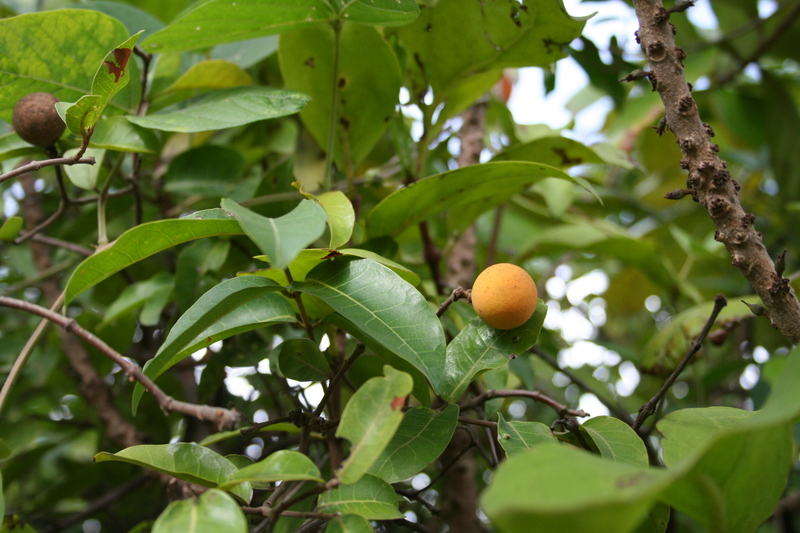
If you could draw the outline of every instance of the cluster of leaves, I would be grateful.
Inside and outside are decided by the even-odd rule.
[[[62,354],[63,342],[56,334],[43,337],[3,410],[0,450],[6,528],[78,531],[90,516],[112,531],[245,531],[268,519],[273,531],[295,531],[308,519],[333,532],[390,531],[437,526],[446,488],[448,465],[436,462],[462,428],[481,454],[478,485],[482,509],[496,531],[665,531],[673,507],[682,526],[710,531],[754,532],[775,511],[793,464],[792,422],[799,416],[800,353],[770,358],[752,392],[737,384],[755,345],[774,353],[786,343],[739,305],[724,309],[715,340],[683,380],[689,393],[671,394],[657,423],[636,433],[630,414],[654,394],[708,317],[714,292],[740,297],[750,292],[718,246],[705,214],[687,201],[669,204],[662,193],[682,187],[677,148],[648,128],[661,111],[649,87],[626,88],[618,82],[632,67],[613,42],[611,65],[586,37],[572,47],[586,21],[566,15],[560,1],[353,0],[153,2],[142,0],[11,16],[0,20],[0,118],[9,122],[15,101],[33,91],[53,92],[69,131],[57,147],[67,156],[84,150],[97,164],[75,165],[40,173],[26,186],[4,180],[8,209],[21,209],[1,227],[3,292],[46,305],[41,284],[59,280],[68,314],[134,361],[169,394],[192,402],[234,406],[253,427],[232,431],[160,411],[139,382],[133,385],[92,347],[88,357],[114,394],[114,405],[100,407]],[[784,147],[799,120],[793,98],[797,47],[779,41],[759,83],[737,78],[696,94],[702,117],[713,125],[746,201],[761,214],[769,249],[795,244],[788,228],[796,210],[796,151]],[[544,282],[565,261],[577,276],[601,269],[611,282],[605,294],[586,302],[550,295],[527,323],[509,332],[489,328],[464,301],[453,303],[439,319],[436,312],[450,291],[437,259],[472,231],[476,238],[471,265],[493,260],[516,261]],[[611,143],[587,146],[546,128],[517,126],[502,98],[486,96],[508,68],[548,67],[568,53],[582,64],[592,83],[573,100],[576,110],[609,93],[618,107],[605,126]],[[724,48],[683,20],[674,21],[686,44],[688,76],[721,80],[757,47],[740,28],[755,16],[768,34],[787,16],[789,5],[760,20],[755,2],[720,1]],[[586,315],[600,304],[608,318],[596,321],[593,342],[617,353],[617,363],[553,369],[548,356],[569,345],[570,322],[543,329],[548,307]],[[454,168],[460,114],[475,104],[484,109],[488,162]],[[42,242],[19,245],[22,219],[55,210],[59,200],[67,208],[46,232],[60,241],[101,248],[84,260],[73,248],[43,248]],[[1,313],[0,371],[9,372],[35,324],[17,311]],[[562,433],[552,429],[576,399],[577,384],[599,397],[618,417],[596,416]],[[42,153],[10,132],[0,137],[3,171]],[[145,440],[120,450],[102,410],[115,409]],[[532,400],[481,399],[487,389],[540,391],[557,399],[555,412]],[[158,478],[142,471],[166,474],[203,494],[169,503]],[[623,397],[613,385],[627,362],[643,372],[636,392]],[[661,312],[643,309],[654,294],[665,304]],[[244,377],[247,393],[235,395],[232,383]],[[488,437],[470,428],[489,426]]]

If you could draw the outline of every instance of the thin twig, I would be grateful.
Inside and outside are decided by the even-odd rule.
[[[460,299],[466,299],[469,301],[471,297],[471,289],[464,290],[461,286],[458,286],[445,301],[441,304],[440,308],[436,312],[436,316],[441,317],[454,302]]]
[[[343,363],[341,367],[331,380],[323,397],[313,413],[314,416],[320,416],[332,392],[338,385],[342,379],[355,362],[357,358],[365,352],[365,346],[363,343],[359,343],[354,350],[352,355]]]
[[[634,420],[630,413],[617,403],[608,400],[585,381],[574,373],[568,369],[563,368],[558,364],[557,360],[545,352],[538,346],[534,346],[529,350],[550,366],[565,375],[580,388],[594,395],[602,403],[608,408],[610,412],[630,426],[633,424]]]
[[[246,428],[242,428],[240,431],[240,435],[245,435],[256,432],[260,431],[265,428],[276,424],[283,423],[292,421],[290,417],[281,417],[274,419],[259,423],[256,423]]]
[[[62,248],[87,257],[94,254],[94,250],[71,242],[47,236],[43,234],[37,234],[31,237],[31,240],[50,246]]]
[[[214,422],[218,430],[230,429],[236,425],[240,418],[238,413],[234,410],[229,410],[224,408],[193,404],[176,400],[162,391],[149,377],[145,375],[137,364],[125,358],[96,336],[83,328],[74,319],[69,318],[43,307],[21,300],[0,296],[0,306],[13,308],[40,316],[58,325],[67,331],[79,337],[96,348],[122,368],[129,377],[141,383],[154,397],[164,412],[176,412],[192,416],[200,420]]]
[[[289,296],[296,301],[301,318],[302,324],[308,337],[312,342],[316,342],[312,324],[303,302],[301,293],[297,291],[292,291]],[[289,268],[287,266],[284,270],[288,283],[292,284],[294,280]]]
[[[48,227],[62,215],[70,205],[71,201],[68,195],[61,167],[55,167],[56,180],[59,188],[60,198],[59,205],[56,211],[47,219],[28,231],[19,236],[14,240],[14,244],[21,244]]]
[[[527,398],[544,403],[552,408],[562,417],[568,416],[577,417],[586,417],[590,415],[581,409],[573,410],[551,398],[537,391],[531,391],[518,389],[512,390],[494,390],[490,389],[460,404],[462,412],[495,398],[521,397]]]
[[[705,325],[692,344],[684,357],[653,398],[640,408],[639,413],[632,427],[633,429],[638,431],[646,419],[654,413],[660,401],[677,379],[688,364],[693,356],[698,352],[721,310],[727,305],[727,300],[721,295],[717,295],[714,300],[714,308]]]
[[[36,171],[49,166],[64,165],[85,164],[94,165],[96,162],[94,157],[89,157],[76,159],[73,157],[57,157],[51,159],[36,161],[27,164],[17,168],[4,174],[0,175],[0,183],[12,178],[32,171]]]
[[[458,422],[466,424],[482,426],[488,428],[493,429],[497,428],[497,423],[495,422],[484,420],[479,419],[475,419],[467,417],[459,416],[458,418]]]
[[[137,488],[153,476],[146,474],[140,474],[140,475],[109,491],[90,504],[83,510],[72,515],[59,522],[51,531],[62,531],[66,530],[71,526],[88,518],[117,501],[129,492]]]
[[[316,486],[290,499],[286,499],[273,508],[268,511],[268,515],[272,521],[275,521],[292,506],[311,497],[327,492],[339,486],[339,482],[338,478],[333,478],[326,483]]]

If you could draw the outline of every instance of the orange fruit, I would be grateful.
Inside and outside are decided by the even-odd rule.
[[[471,300],[474,308],[480,318],[488,325],[494,328],[505,330],[512,329],[520,326],[529,320],[535,311],[538,301],[538,293],[536,285],[530,275],[523,269],[518,266],[507,263],[500,263],[491,266],[484,270],[476,279],[471,292]]]

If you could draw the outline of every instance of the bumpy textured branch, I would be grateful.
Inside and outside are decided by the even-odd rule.
[[[640,27],[636,36],[650,65],[650,76],[665,105],[667,124],[674,133],[683,155],[680,166],[688,171],[687,187],[694,190],[696,199],[706,208],[717,229],[715,239],[723,243],[732,257],[732,262],[748,280],[764,303],[773,326],[796,345],[800,340],[800,304],[788,280],[776,272],[775,266],[762,242],[761,235],[753,228],[754,216],[744,211],[738,197],[739,186],[731,177],[724,162],[718,156],[719,147],[711,142],[712,131],[701,119],[684,74],[682,61],[686,54],[675,45],[674,28],[668,21],[671,13],[662,6],[661,0],[633,0]]]

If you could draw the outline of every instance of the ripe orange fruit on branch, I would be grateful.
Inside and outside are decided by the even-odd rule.
[[[491,266],[484,270],[476,279],[471,292],[471,300],[474,308],[480,318],[491,327],[504,330],[516,328],[528,321],[535,311],[538,300],[538,293],[536,285],[530,275],[523,269],[515,265],[506,263],[500,263]]]

